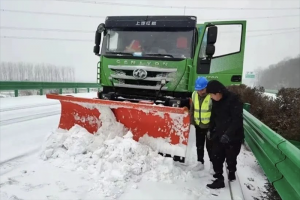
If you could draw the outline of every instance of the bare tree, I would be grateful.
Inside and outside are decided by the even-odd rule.
[[[70,67],[62,66],[58,66],[51,64],[47,64],[41,63],[37,64],[20,62],[16,63],[10,62],[1,62],[0,65],[0,80],[3,81],[31,81],[54,82],[74,82],[75,80],[75,72],[74,68]]]

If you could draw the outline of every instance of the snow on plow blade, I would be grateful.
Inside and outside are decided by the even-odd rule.
[[[169,107],[139,103],[123,102],[98,99],[93,99],[77,97],[52,94],[46,94],[47,98],[60,100],[61,106],[61,114],[59,128],[68,130],[77,124],[83,127],[92,134],[96,133],[101,126],[100,116],[101,114],[101,106],[105,106],[110,107],[115,116],[117,121],[121,123],[132,132],[134,140],[139,141],[142,139],[142,141],[162,153],[185,157],[185,152],[188,140],[190,125],[190,119],[187,107],[183,108]]]

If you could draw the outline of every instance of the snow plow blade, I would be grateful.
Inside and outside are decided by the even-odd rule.
[[[161,106],[149,104],[125,102],[99,99],[93,99],[77,97],[52,94],[47,94],[46,97],[50,99],[56,99],[60,101],[61,105],[61,115],[59,124],[59,128],[68,130],[77,124],[85,128],[89,132],[93,134],[96,133],[101,126],[101,122],[99,118],[101,114],[101,110],[100,106],[105,106],[110,107],[115,116],[117,121],[121,123],[132,132],[134,140],[138,141],[146,135],[145,141],[155,140],[158,141],[155,148],[160,152],[166,154],[174,155],[181,157],[185,157],[185,151],[188,140],[190,125],[190,118],[188,108],[182,108]],[[168,142],[169,148],[162,144]]]

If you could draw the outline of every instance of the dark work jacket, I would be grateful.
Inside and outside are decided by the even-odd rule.
[[[229,137],[230,143],[241,142],[244,140],[243,117],[243,104],[238,96],[227,90],[223,92],[223,96],[220,101],[216,101],[212,100],[212,110],[210,122],[210,128],[211,136],[212,140],[220,140],[221,136],[225,134]]]

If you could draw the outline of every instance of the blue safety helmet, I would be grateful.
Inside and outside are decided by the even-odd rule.
[[[208,81],[205,77],[198,77],[195,82],[195,90],[198,91],[203,89],[207,87]]]

